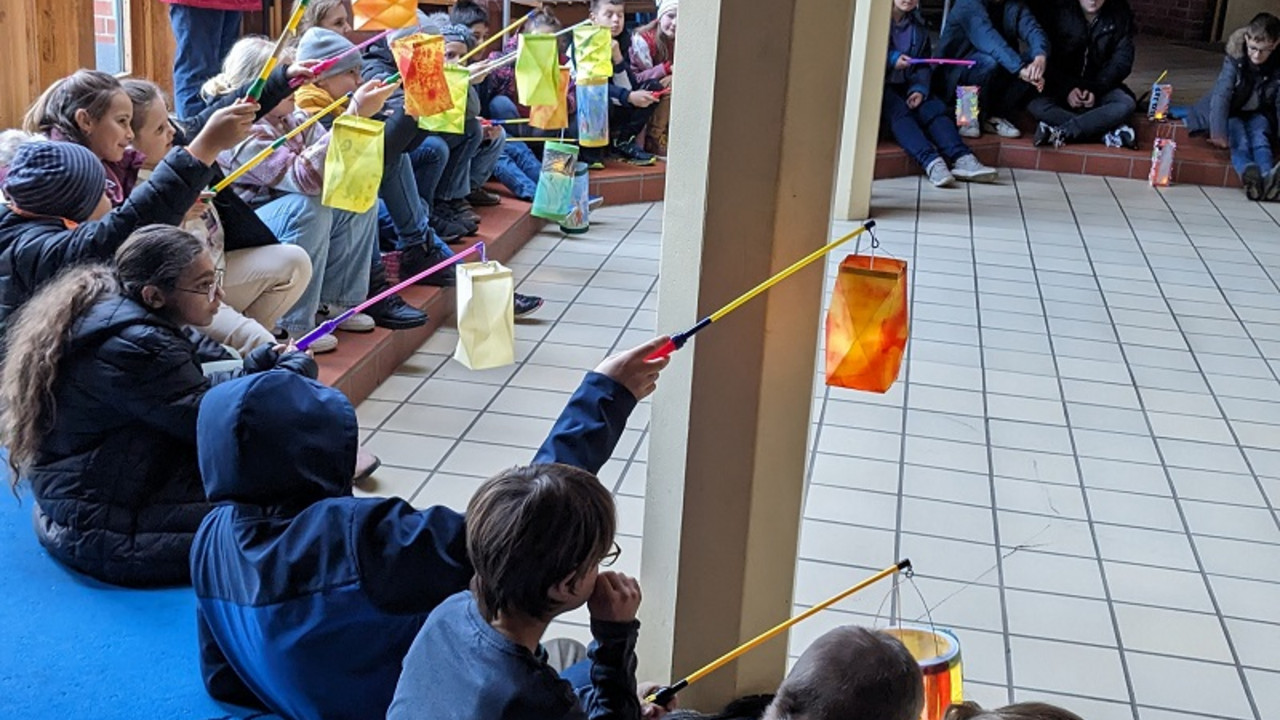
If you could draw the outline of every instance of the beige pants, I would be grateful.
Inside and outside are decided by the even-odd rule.
[[[309,257],[304,249],[294,245],[277,244],[231,251],[225,254],[224,300],[210,325],[198,329],[213,340],[232,347],[245,356],[258,346],[277,342],[271,332],[280,317],[292,307],[310,282],[312,271]]]

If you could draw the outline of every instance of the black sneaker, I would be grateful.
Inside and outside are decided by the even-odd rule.
[[[1263,199],[1267,201],[1273,201],[1280,200],[1280,162],[1278,162],[1267,175],[1267,182],[1264,194]]]
[[[539,297],[514,293],[514,317],[519,318],[525,317],[535,312],[544,304],[544,300]]]
[[[478,228],[478,223],[468,216],[460,214],[448,204],[440,203],[433,208],[432,217],[433,229],[443,237],[452,236],[473,236],[477,234]]]
[[[431,229],[447,244],[458,244],[471,228],[451,218],[433,212],[429,222]]]
[[[400,262],[400,278],[407,279],[449,258],[439,249],[434,247],[429,249],[423,245],[418,245],[402,251]],[[456,275],[455,266],[451,265],[416,282],[414,284],[439,287],[453,287],[456,283]]]
[[[480,215],[475,212],[473,207],[467,198],[458,198],[447,202],[447,207],[458,217],[466,218],[478,224],[481,220]]]
[[[392,330],[400,330],[418,327],[425,325],[429,319],[427,314],[408,305],[399,295],[393,294],[366,309],[365,313],[373,318],[375,325]]]
[[[642,166],[650,166],[656,164],[656,157],[640,148],[633,138],[628,140],[615,142],[613,145],[613,151],[626,162],[633,165]]]
[[[1033,137],[1033,146],[1040,147],[1051,145],[1055,148],[1061,148],[1065,143],[1065,138],[1061,129],[1041,121],[1038,125]]]
[[[466,197],[466,201],[473,207],[487,207],[499,205],[501,201],[501,197],[482,188],[476,188]]]
[[[1246,196],[1250,201],[1258,201],[1262,199],[1266,191],[1264,183],[1264,177],[1261,169],[1256,163],[1250,163],[1246,167],[1241,176]]]

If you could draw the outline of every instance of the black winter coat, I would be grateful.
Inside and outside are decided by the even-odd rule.
[[[1256,89],[1260,94],[1260,106],[1257,110],[1271,117],[1273,133],[1280,109],[1280,52],[1273,52],[1266,63],[1255,67],[1248,58],[1245,45],[1245,28],[1239,28],[1231,35],[1226,44],[1226,53],[1220,73],[1211,91],[1190,109],[1185,122],[1189,131],[1194,134],[1207,133],[1212,138],[1228,140],[1228,118],[1239,113]]]
[[[173,149],[159,164],[149,181],[138,185],[124,203],[100,220],[81,224],[70,230],[61,219],[23,217],[7,209],[0,212],[0,339],[4,336],[11,315],[43,285],[66,267],[88,262],[110,262],[118,248],[136,229],[152,223],[178,225],[213,176],[213,170],[182,149]]]
[[[1135,57],[1133,14],[1127,0],[1109,0],[1104,4],[1094,22],[1089,24],[1077,0],[1056,0],[1043,8],[1041,18],[1052,48],[1052,61],[1046,67],[1047,94],[1063,103],[1072,89],[1080,88],[1089,91],[1099,98],[1112,90],[1123,89],[1133,95],[1124,82],[1131,73]]]
[[[266,346],[247,357],[244,369],[205,377],[186,332],[129,298],[108,294],[73,324],[55,384],[53,424],[42,440],[34,465],[26,474],[36,497],[36,529],[40,542],[56,560],[104,582],[132,586],[172,585],[189,582],[189,552],[193,536],[209,509],[197,465],[196,424],[199,402],[211,385],[250,372],[265,370],[278,364],[315,378],[315,361],[296,353],[279,358]]]

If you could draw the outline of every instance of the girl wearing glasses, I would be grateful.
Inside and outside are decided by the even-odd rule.
[[[0,374],[0,440],[8,449],[12,483],[29,482],[35,497],[36,531],[41,542],[56,560],[102,581],[129,586],[171,585],[189,581],[188,556],[193,536],[208,509],[197,465],[196,420],[201,399],[211,386],[240,375],[282,368],[314,379],[318,370],[312,358],[281,346],[262,346],[248,355],[242,369],[206,376],[184,327],[209,325],[222,301],[221,275],[203,241],[172,226],[152,225],[138,230],[115,252],[115,266],[90,265],[71,268],[43,287],[17,314],[8,334],[8,353]]]

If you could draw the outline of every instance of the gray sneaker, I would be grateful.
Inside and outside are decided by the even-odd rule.
[[[954,184],[955,178],[949,170],[945,161],[940,158],[936,158],[925,169],[926,174],[930,182],[936,187],[948,187]]]
[[[962,181],[987,183],[994,182],[998,176],[998,171],[981,163],[973,153],[959,157],[954,161],[951,172],[955,179]]]
[[[978,123],[971,123],[971,124],[957,128],[961,137],[969,139],[973,139],[980,138],[982,133]]]
[[[1004,138],[1017,138],[1021,137],[1021,132],[1015,125],[1005,118],[999,117],[991,117],[983,122],[983,130],[987,132],[994,133]]]

